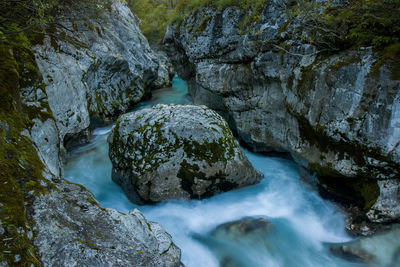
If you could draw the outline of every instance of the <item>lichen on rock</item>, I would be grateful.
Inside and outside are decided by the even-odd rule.
[[[137,202],[142,200],[150,202],[181,198],[204,198],[222,192],[256,183],[261,179],[261,175],[253,168],[235,140],[226,122],[220,115],[204,106],[188,105],[158,105],[152,108],[122,115],[110,135],[108,140],[110,147],[109,155],[113,164],[113,180],[120,184],[131,200]]]

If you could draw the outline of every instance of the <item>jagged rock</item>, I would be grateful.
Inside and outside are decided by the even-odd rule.
[[[381,181],[377,181],[380,188],[380,195],[375,203],[367,214],[368,218],[372,221],[379,222],[388,222],[393,221],[400,217],[400,184],[399,180],[385,180]]]
[[[159,60],[159,65],[157,79],[152,83],[152,87],[155,89],[159,89],[167,87],[170,87],[172,84],[172,79],[175,74],[175,71],[173,66],[169,58],[165,52],[164,51],[153,48],[153,50]]]
[[[50,189],[49,193],[43,195],[35,200],[30,208],[35,224],[34,230],[35,234],[34,243],[38,250],[38,255],[44,266],[161,266],[180,266],[180,249],[175,246],[170,237],[159,224],[147,221],[139,211],[135,209],[128,214],[123,214],[111,209],[102,209],[90,193],[84,187],[61,180],[57,180],[57,189]]]
[[[303,28],[302,21],[288,24],[287,8],[281,3],[289,1],[270,1],[261,14],[260,21],[240,32],[238,20],[245,12],[230,8],[220,11],[205,9],[186,18],[179,28],[175,25],[168,28],[164,40],[166,49],[176,67],[179,76],[188,81],[189,91],[195,104],[204,104],[220,113],[242,141],[255,151],[288,153],[311,170],[317,172],[320,182],[320,187],[329,192],[338,200],[342,199],[347,205],[353,201],[343,197],[357,198],[358,204],[362,210],[368,211],[380,195],[379,203],[374,206],[374,211],[380,218],[369,216],[370,220],[383,221],[397,220],[400,214],[392,209],[398,201],[395,194],[380,190],[377,181],[389,184],[396,184],[395,179],[400,177],[400,102],[399,77],[392,73],[394,61],[384,61],[370,48],[337,52],[325,57],[319,56],[318,48],[314,45],[304,43],[300,38]],[[343,178],[330,183],[324,183],[329,179]],[[327,189],[328,184],[336,186]]]
[[[133,73],[130,66],[133,63],[123,58],[114,56],[108,56],[103,58],[100,58],[90,66],[85,75],[85,80],[88,87],[89,109],[90,111],[94,112],[104,121],[111,118],[122,111],[124,111],[131,107],[136,103],[140,101],[146,91],[141,80],[138,76],[138,74]]]
[[[83,2],[81,8],[72,6],[68,11],[72,14],[65,14],[52,31],[52,35],[44,36],[43,43],[34,47],[36,60],[40,71],[43,75],[43,82],[45,86],[43,94],[48,102],[59,130],[59,138],[67,149],[88,141],[89,126],[95,126],[100,123],[108,122],[131,107],[145,96],[151,88],[153,82],[157,79],[159,63],[157,57],[151,49],[147,41],[140,31],[136,23],[137,19],[123,2],[110,0],[110,7],[105,7],[96,11],[86,10]],[[25,99],[34,95],[36,91],[32,94],[26,93]]]
[[[48,119],[44,122],[38,119],[33,119],[34,125],[31,129],[30,135],[31,139],[35,145],[39,155],[44,163],[51,173],[57,176],[61,175],[61,165],[59,153],[59,149],[58,144],[60,143],[56,125],[55,121],[52,119]]]
[[[135,202],[139,201],[138,196],[145,201],[155,202],[168,199],[187,198],[204,198],[226,191],[256,183],[260,180],[262,175],[253,168],[235,140],[226,122],[220,115],[204,106],[186,105],[158,105],[152,108],[122,115],[110,135],[108,140],[110,148],[109,153],[113,166],[113,180],[121,186],[131,200]]]

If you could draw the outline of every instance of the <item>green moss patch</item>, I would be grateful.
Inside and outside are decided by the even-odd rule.
[[[35,109],[36,113],[32,113],[33,109],[24,105],[21,101],[20,94],[20,88],[29,86],[40,87],[41,77],[34,60],[33,54],[29,47],[29,42],[25,41],[17,45],[9,43],[0,43],[0,119],[2,127],[0,127],[0,201],[1,205],[0,212],[0,218],[5,232],[0,241],[0,261],[6,261],[11,266],[19,265],[28,266],[32,264],[39,265],[35,249],[32,243],[32,233],[33,223],[30,219],[27,211],[36,197],[48,192],[48,182],[42,177],[43,165],[30,139],[22,133],[25,129],[29,130],[32,125],[32,116],[39,118],[44,118],[51,116]],[[19,260],[15,263],[16,255]]]
[[[379,57],[379,60],[374,64],[372,70],[372,74],[377,77],[379,73],[379,69],[384,65],[388,67],[391,72],[391,79],[396,80],[400,80],[400,43],[396,43],[389,46],[384,49],[378,53]]]
[[[223,192],[231,190],[239,186],[235,183],[230,182],[226,180],[226,176],[220,171],[214,175],[207,177],[205,173],[201,171],[197,164],[191,164],[184,160],[180,164],[181,167],[178,172],[177,177],[181,179],[181,183],[182,189],[189,193],[190,197],[193,199],[201,199],[210,197],[214,195],[217,191]],[[192,190],[196,179],[201,180],[206,180],[210,182],[210,185],[200,194]]]

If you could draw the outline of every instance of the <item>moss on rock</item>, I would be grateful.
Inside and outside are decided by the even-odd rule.
[[[33,54],[26,42],[16,45],[0,43],[0,122],[5,127],[0,127],[0,204],[0,218],[4,232],[3,237],[0,241],[0,262],[5,261],[11,266],[33,264],[37,266],[40,264],[36,256],[36,251],[32,243],[32,230],[34,223],[29,217],[27,211],[35,197],[48,192],[48,182],[43,178],[42,173],[44,167],[29,137],[23,134],[24,130],[29,129],[33,124],[31,118],[45,118],[49,116],[42,108],[32,109],[21,102],[20,89],[29,86],[40,86],[41,76],[37,69]]]
[[[129,197],[136,190],[143,200],[153,202],[173,198],[203,198],[244,185],[257,182],[261,177],[252,167],[241,150],[227,124],[220,115],[204,106],[188,105],[157,105],[156,107],[121,116],[118,121],[109,138],[110,148],[109,154],[113,164],[113,179],[122,186]],[[135,197],[131,196],[132,201]]]

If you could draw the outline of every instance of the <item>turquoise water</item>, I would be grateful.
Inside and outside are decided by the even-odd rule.
[[[111,127],[96,129],[92,142],[72,152],[65,160],[64,173],[68,180],[85,185],[92,192],[103,207],[115,209],[122,212],[127,212],[133,208],[138,208],[149,220],[159,222],[171,234],[174,241],[182,250],[182,262],[187,266],[327,266],[364,266],[359,263],[348,262],[332,255],[326,244],[344,242],[352,239],[344,232],[344,216],[336,206],[324,200],[306,184],[300,180],[297,166],[291,161],[279,158],[269,157],[245,151],[250,161],[265,177],[259,184],[242,189],[225,193],[203,200],[185,201],[181,200],[171,201],[154,205],[138,206],[130,203],[121,190],[111,179],[111,163],[108,157],[108,147],[106,139]],[[232,239],[212,234],[216,227],[227,222],[238,220],[245,217],[265,218],[273,225],[272,230],[266,233],[253,236],[238,236]],[[147,107],[160,103],[190,103],[185,82],[175,76],[172,88],[155,91],[152,100],[139,104],[136,109]]]

